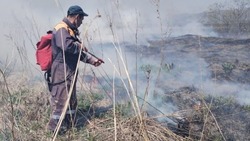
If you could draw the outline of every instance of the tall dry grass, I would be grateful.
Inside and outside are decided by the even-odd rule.
[[[146,104],[153,107],[164,116],[169,117],[169,115],[165,115],[156,107],[147,102],[148,95],[153,95],[147,90],[151,84],[149,79],[152,72],[148,72],[148,79],[144,94],[142,98],[139,95],[138,89],[142,89],[137,83],[132,80],[126,56],[123,51],[121,41],[115,33],[114,24],[110,15],[106,13],[106,19],[108,19],[109,28],[113,38],[112,42],[112,46],[115,51],[116,60],[113,60],[108,57],[104,58],[112,67],[113,77],[109,76],[102,66],[98,68],[93,68],[84,66],[83,70],[79,75],[92,75],[97,81],[92,85],[81,80],[80,81],[78,96],[85,99],[79,104],[87,104],[83,107],[78,107],[78,113],[79,117],[78,124],[81,126],[68,131],[65,135],[58,135],[58,130],[53,134],[46,131],[46,125],[48,121],[50,113],[49,98],[48,90],[44,81],[40,79],[35,79],[24,71],[19,73],[14,72],[8,75],[4,72],[5,68],[1,68],[1,94],[0,109],[1,113],[0,140],[26,141],[69,140],[94,141],[115,140],[141,140],[145,141],[192,140],[191,138],[179,136],[156,120],[148,116],[146,111],[143,110]],[[117,103],[117,86],[114,81],[118,78],[122,83],[122,87],[124,88],[129,100],[125,104]],[[151,1],[156,5],[157,17],[159,19],[162,41],[165,39],[165,34],[162,28],[161,16],[159,12],[159,0]],[[18,55],[22,56],[22,62],[29,64],[25,48],[21,48],[12,40],[18,51]],[[95,76],[95,72],[106,81],[108,88],[101,87],[95,87],[98,82],[98,77]],[[135,24],[135,44],[138,48],[139,27]],[[136,74],[136,79],[138,74],[138,52],[136,52],[135,62]],[[57,129],[59,129],[67,108],[68,108],[68,99]],[[88,39],[87,33],[93,22],[90,22],[84,32],[83,38]],[[119,0],[114,3],[116,9],[113,9],[118,12],[122,18],[119,7]],[[160,77],[162,71],[160,66],[157,76],[157,81]],[[212,113],[208,105],[205,107],[210,111],[206,113],[206,117]],[[105,98],[99,99],[101,94],[105,94]],[[136,19],[138,25],[139,13],[137,14]],[[158,63],[163,65],[163,59]],[[125,73],[126,81],[125,80],[122,71]],[[69,96],[73,90],[69,90]],[[98,93],[96,98],[94,93]],[[100,104],[99,101],[106,102]],[[88,40],[87,45],[91,44]],[[102,53],[105,54],[105,48]],[[142,100],[143,104],[138,102]],[[56,2],[60,5],[60,1]],[[164,58],[164,53],[161,57]],[[219,130],[219,125],[217,125]]]

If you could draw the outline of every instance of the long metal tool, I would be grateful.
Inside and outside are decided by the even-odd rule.
[[[91,53],[89,52],[85,52],[91,55],[97,59],[99,60],[97,61],[101,61],[99,62],[104,63],[104,61],[98,57]]]

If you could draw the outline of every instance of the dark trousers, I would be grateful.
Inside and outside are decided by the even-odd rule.
[[[52,86],[51,93],[50,92],[51,96],[50,102],[51,106],[51,113],[50,120],[48,125],[48,129],[50,130],[54,130],[56,128],[58,120],[59,120],[67,101],[69,94],[70,88],[73,87],[73,90],[70,99],[68,109],[67,109],[65,118],[63,123],[65,123],[67,127],[68,126],[72,125],[72,120],[74,124],[74,122],[76,111],[77,106],[76,87],[76,78],[74,85],[72,85],[75,70],[71,70],[66,64],[66,72],[65,74],[64,64],[60,62],[55,61],[52,66],[51,71],[51,77],[52,81],[55,85]],[[58,84],[55,84],[59,82],[62,82]]]

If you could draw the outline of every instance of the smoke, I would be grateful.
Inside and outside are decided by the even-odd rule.
[[[178,36],[188,34],[199,35],[212,37],[216,37],[218,36],[213,30],[208,27],[204,27],[199,21],[195,21],[194,19],[194,21],[187,23],[184,25],[177,26],[173,27],[172,31],[173,30],[174,32],[170,35],[174,36]]]
[[[214,3],[216,1],[210,1],[205,3],[204,1],[194,1],[195,5],[189,4],[183,1],[157,1],[151,0],[141,1],[143,0],[135,1],[129,0],[125,2],[123,1],[107,1],[103,8],[99,8],[97,9],[102,16],[99,20],[96,21],[98,25],[93,25],[93,30],[91,28],[90,31],[95,31],[100,30],[101,32],[99,35],[95,34],[94,37],[101,36],[103,42],[109,42],[114,40],[111,30],[113,30],[117,39],[121,42],[129,42],[136,43],[136,39],[138,44],[147,44],[147,40],[155,38],[164,38],[170,36],[178,36],[186,34],[194,34],[206,36],[215,36],[216,34],[210,29],[203,26],[199,21],[202,17],[201,13],[207,9],[209,5]],[[137,35],[137,39],[135,38]]]
[[[250,98],[249,94],[250,92],[249,85],[246,85],[234,83],[225,82],[221,83],[216,82],[209,80],[211,81],[204,82],[207,83],[205,84],[202,90],[208,94],[217,97],[223,97],[235,99],[239,104],[244,105],[249,105],[250,103]]]
[[[30,29],[31,25],[38,27],[40,36],[50,29],[64,17],[69,6],[76,4],[80,5],[89,16],[85,18],[84,23],[80,30],[83,34],[87,29],[87,34],[82,36],[87,46],[98,56],[104,58],[105,64],[102,66],[108,75],[112,76],[115,66],[122,78],[126,78],[125,65],[133,78],[136,74],[135,55],[125,50],[126,43],[142,45],[148,45],[148,40],[164,38],[170,36],[179,36],[185,34],[194,34],[206,36],[216,36],[216,34],[209,29],[202,26],[199,22],[199,13],[207,10],[208,6],[216,2],[220,2],[223,0],[212,0],[208,1],[190,0],[188,3],[184,0],[175,1],[173,0],[162,0],[158,2],[153,0],[129,0],[125,1],[101,0],[84,1],[80,0],[70,1],[61,1],[45,0],[41,1],[25,0],[13,0],[11,5],[7,5],[7,3],[2,1],[0,3],[2,11],[9,11],[1,15],[1,19],[5,19],[5,21],[0,23],[3,28],[2,35],[15,32],[19,39],[22,38],[27,43],[27,39],[22,27],[16,25],[16,18],[22,22],[29,35],[33,35],[33,29]],[[171,91],[187,86],[193,86],[201,89],[210,94],[219,95],[234,95],[240,102],[249,104],[248,96],[249,90],[233,84],[218,84],[211,80],[211,75],[207,68],[207,63],[202,59],[192,54],[166,52],[165,64],[173,64],[174,66],[171,70],[163,69],[160,75],[160,80],[157,80],[158,71],[160,67],[161,59],[159,56],[150,58],[144,57],[138,58],[138,67],[148,64],[152,66],[152,70],[150,74],[150,83],[148,87],[145,71],[138,69],[138,91],[142,98],[146,88],[149,87],[149,93],[153,93],[156,90],[158,94],[163,94],[167,91],[156,86],[156,82],[160,81],[164,87],[166,87]],[[6,42],[6,38],[1,35],[1,59],[5,58],[13,48],[11,48],[10,42]],[[31,44],[27,44],[28,56],[30,63],[35,64],[35,51]],[[162,112],[167,109],[156,104],[162,103],[161,99],[150,101],[152,99],[149,95],[148,101],[157,107],[161,108]],[[121,51],[122,55],[117,53],[114,43]],[[174,107],[168,109],[167,113],[176,109]],[[101,18],[95,18],[97,14],[101,14]],[[34,19],[34,24],[26,19]],[[121,55],[124,59],[125,63],[120,59]],[[32,39],[34,44],[38,39]],[[247,97],[245,99],[240,97]],[[166,107],[173,107],[169,105]]]
[[[135,53],[124,49],[127,46],[123,46],[123,53],[127,55],[123,57],[126,62],[130,76],[133,82],[134,89],[136,89],[138,98],[139,96],[140,105],[144,105],[144,109],[147,109],[149,113],[153,116],[158,115],[163,113],[167,115],[177,111],[178,109],[174,103],[168,102],[164,98],[166,95],[166,93],[170,93],[178,90],[184,87],[188,87],[197,89],[203,94],[207,95],[211,95],[215,97],[233,98],[239,103],[243,105],[250,104],[250,98],[249,94],[250,92],[248,84],[243,85],[238,83],[226,82],[222,82],[216,81],[211,77],[212,75],[209,69],[209,64],[203,59],[192,53],[173,51],[175,50],[169,50],[164,53],[165,57],[163,60],[163,65],[164,66],[160,67],[161,59],[161,55],[141,56],[139,55],[137,62],[138,64],[137,72],[136,74],[135,57]],[[112,45],[105,47],[105,56],[110,58],[110,60],[118,60],[113,54],[115,54],[114,49]],[[105,71],[112,74],[113,70],[113,67],[119,68],[119,63],[115,62],[110,63],[108,62],[105,67]],[[127,79],[125,73],[121,79]],[[160,77],[158,77],[159,70],[161,67]],[[126,93],[124,90],[124,93],[120,93],[120,95],[124,95]],[[125,69],[122,66],[121,70]],[[155,98],[154,94],[158,95]],[[169,119],[168,122],[172,122]],[[142,99],[145,97],[144,101]]]
[[[3,28],[2,35],[8,34],[13,31],[19,30],[19,36],[23,37],[27,36],[22,29],[27,28],[30,35],[37,34],[42,35],[48,30],[53,28],[62,18],[66,16],[66,12],[69,6],[76,4],[82,6],[85,12],[90,16],[85,18],[84,23],[89,26],[88,31],[88,37],[92,38],[93,43],[109,43],[114,41],[114,33],[116,37],[116,41],[123,42],[127,42],[143,44],[147,44],[147,39],[157,38],[161,38],[164,36],[185,34],[189,32],[191,27],[193,31],[194,31],[193,26],[199,29],[200,25],[185,23],[184,28],[175,27],[176,23],[175,19],[179,15],[188,13],[189,14],[202,12],[207,9],[208,6],[219,0],[205,1],[207,2],[194,0],[187,3],[184,1],[178,1],[170,0],[166,1],[162,0],[158,2],[154,0],[141,0],[135,1],[131,0],[125,1],[117,0],[119,1],[108,0],[98,1],[100,0],[84,1],[80,0],[70,1],[42,0],[44,1],[22,0],[13,0],[11,5],[1,1],[0,4],[2,11],[8,11],[1,15],[1,19],[5,21],[1,22]],[[5,37],[1,35],[2,51],[1,55],[4,59],[10,52],[9,49],[4,46],[10,46],[10,43],[6,41]],[[34,61],[34,51],[31,44],[27,44],[27,48],[29,48],[28,58]],[[192,32],[202,35],[205,34],[203,30],[196,30],[197,32]],[[30,23],[37,28],[39,33],[33,33],[37,31],[32,29]],[[17,26],[17,20],[23,23],[24,27]],[[103,17],[96,19],[93,18],[99,13]],[[86,28],[83,25],[80,29],[83,34]],[[33,38],[33,43],[36,43],[37,38]],[[112,24],[112,29],[114,32],[111,31],[110,24]],[[27,40],[26,37],[22,40]],[[86,38],[84,35],[82,38]]]

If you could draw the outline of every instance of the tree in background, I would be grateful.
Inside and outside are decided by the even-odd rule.
[[[209,10],[205,13],[204,19],[202,21],[203,24],[212,28],[219,36],[226,37],[249,37],[250,29],[250,1],[248,0],[229,0],[222,3],[216,3],[210,6]]]

